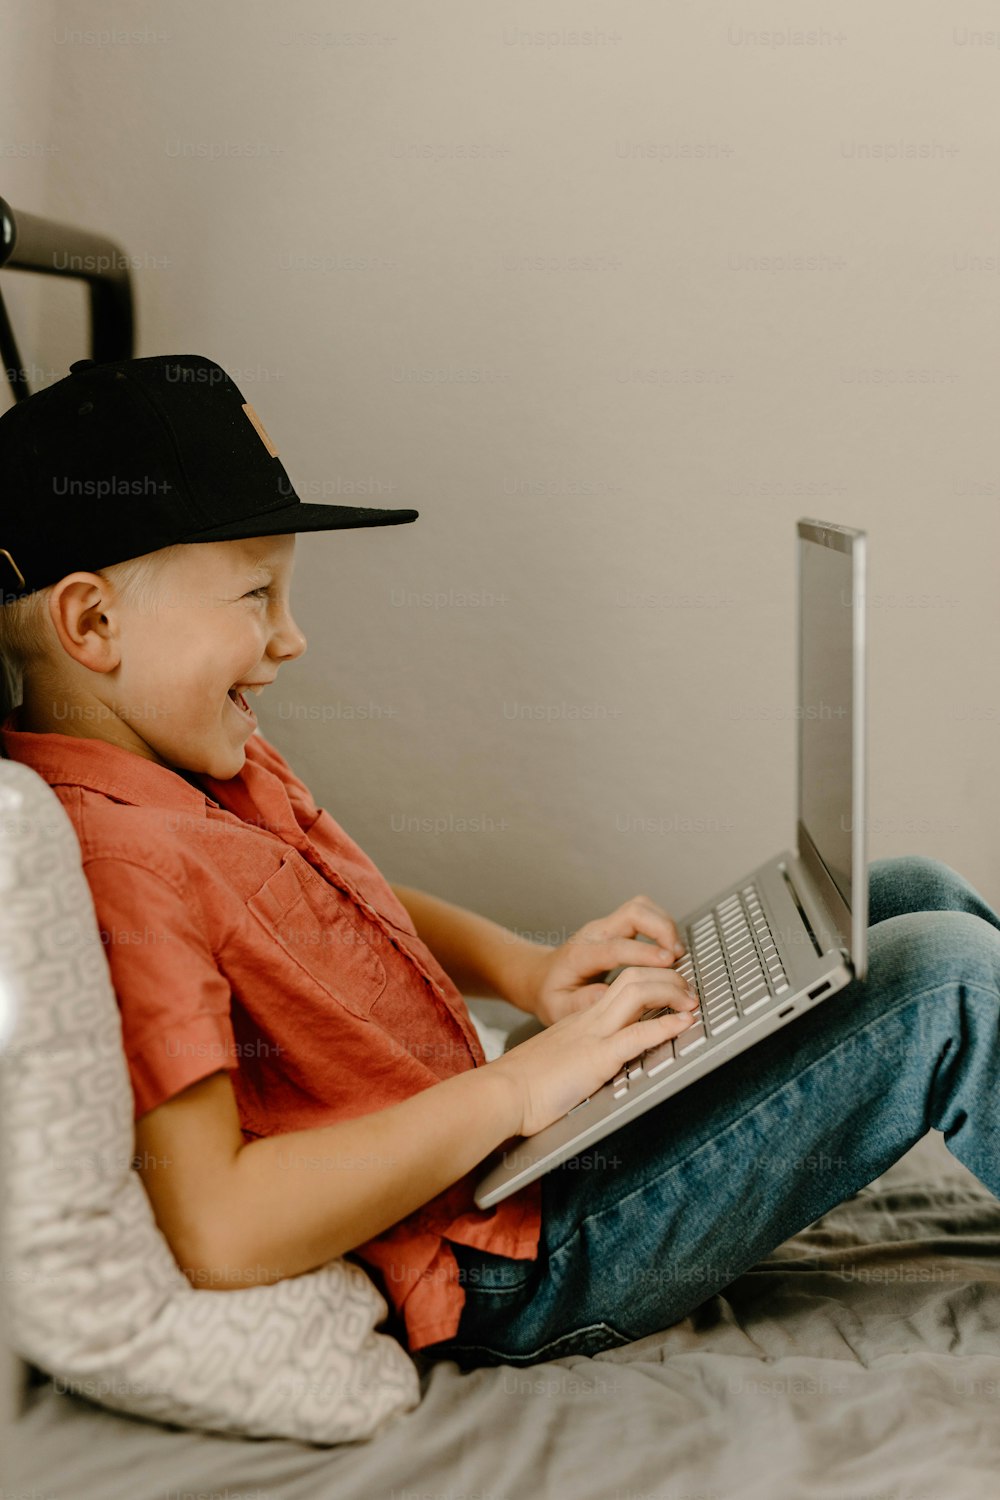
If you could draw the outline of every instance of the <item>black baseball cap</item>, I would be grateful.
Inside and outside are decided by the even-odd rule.
[[[71,365],[69,375],[20,402],[0,416],[0,605],[52,584],[74,570],[93,571],[175,544],[221,541],[267,535],[398,524],[416,519],[419,511],[303,502],[297,494],[257,413],[219,364],[196,355],[164,355],[99,363],[86,358]]]

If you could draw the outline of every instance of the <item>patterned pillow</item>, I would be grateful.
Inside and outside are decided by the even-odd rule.
[[[134,1162],[133,1099],[122,1045],[119,1011],[74,828],[54,793],[33,768],[0,757],[0,981],[15,1005],[14,1026],[0,1057],[0,1128],[6,1149],[2,1255],[11,1341],[18,1353],[56,1378],[60,1386],[118,1410],[181,1426],[259,1437],[289,1437],[325,1445],[371,1437],[384,1423],[419,1404],[417,1367],[398,1340],[374,1330],[388,1312],[384,1297],[360,1266],[340,1258],[304,1275],[270,1285],[224,1292],[193,1288],[181,1272],[158,1226]]]

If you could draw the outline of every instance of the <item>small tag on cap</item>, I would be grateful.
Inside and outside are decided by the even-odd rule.
[[[271,457],[278,457],[278,451],[269,437],[252,405],[248,403],[243,403],[242,409],[250,421]]]
[[[13,558],[10,552],[6,549],[0,548],[0,556],[9,566],[12,571],[16,576],[18,585],[22,590],[26,587],[24,577]]]

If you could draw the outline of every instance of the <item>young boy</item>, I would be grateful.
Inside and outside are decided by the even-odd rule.
[[[881,862],[872,869],[870,978],[611,1136],[600,1153],[572,1160],[486,1212],[471,1200],[479,1165],[497,1146],[559,1118],[639,1052],[687,1027],[698,1004],[672,966],[683,949],[669,914],[639,895],[554,949],[523,941],[484,918],[414,889],[391,886],[259,732],[246,693],[264,690],[307,646],[289,608],[295,533],[413,521],[418,513],[300,503],[258,416],[218,365],[192,355],[73,365],[71,375],[0,416],[0,654],[21,678],[21,700],[0,730],[3,753],[31,765],[52,787],[75,825],[117,996],[135,1100],[137,1161],[158,1222],[192,1284],[220,1289],[294,1276],[343,1254],[359,1259],[388,1297],[392,1331],[413,1351],[470,1365],[596,1352],[668,1325],[894,1162],[930,1128],[942,1129],[957,1157],[999,1194],[1000,919],[957,875],[927,860]],[[502,997],[543,1021],[544,1030],[488,1063],[461,992]],[[829,1167],[807,1166],[814,1147]],[[600,976],[629,964],[611,986]]]

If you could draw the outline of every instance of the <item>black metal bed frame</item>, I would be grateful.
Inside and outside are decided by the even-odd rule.
[[[90,357],[101,362],[133,356],[135,318],[132,282],[127,255],[116,242],[100,234],[13,209],[0,197],[0,269],[26,271],[86,281],[89,292],[90,334]],[[0,354],[15,400],[24,400],[30,393],[27,374],[20,357],[14,332],[0,295]]]

